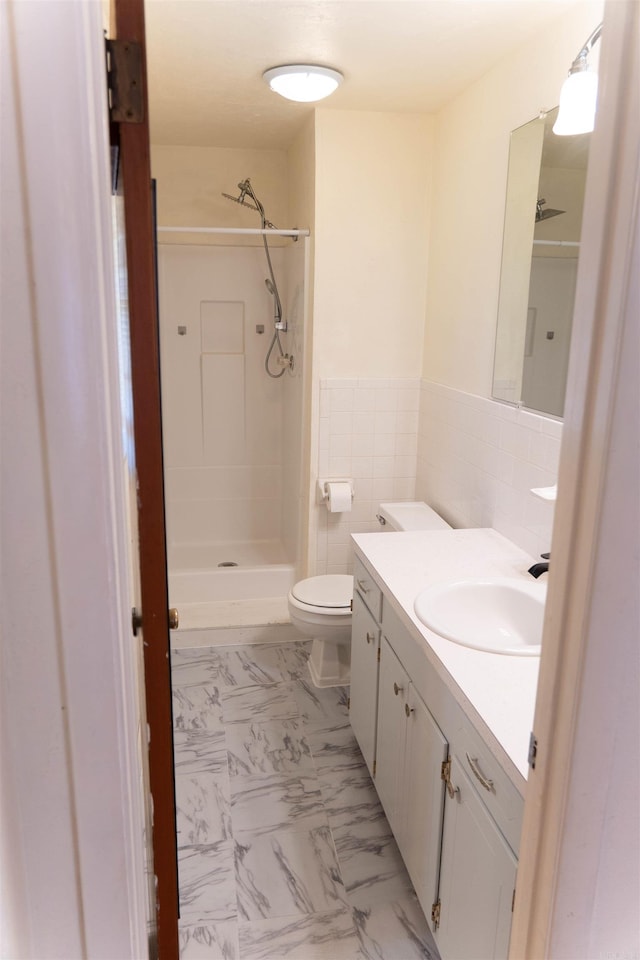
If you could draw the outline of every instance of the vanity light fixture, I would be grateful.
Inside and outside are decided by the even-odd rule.
[[[602,22],[591,34],[573,62],[568,75],[561,89],[558,115],[552,131],[557,135],[573,135],[587,133],[593,131],[597,98],[598,74],[589,68],[588,57],[595,43],[601,38]]]
[[[263,75],[264,80],[268,83],[271,89],[287,99],[299,102],[313,102],[323,99],[333,93],[342,82],[344,76],[336,70],[327,67],[305,64],[290,64],[268,69]]]

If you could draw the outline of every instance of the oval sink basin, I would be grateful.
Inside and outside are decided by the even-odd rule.
[[[478,650],[508,655],[540,656],[546,589],[546,584],[510,578],[462,580],[433,585],[419,594],[414,603],[415,612],[420,621],[433,632],[448,640]]]

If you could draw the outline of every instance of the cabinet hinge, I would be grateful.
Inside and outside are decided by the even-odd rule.
[[[532,731],[530,735],[528,758],[528,763],[531,769],[535,769],[536,760],[538,744],[537,739]]]
[[[379,663],[381,659],[381,649],[382,648],[378,647],[377,654],[377,662]]]
[[[373,763],[373,768],[372,773],[373,771],[373,775],[375,778],[377,765],[377,760],[374,760]]]
[[[110,121],[114,123],[142,123],[144,118],[143,74],[142,69],[142,53],[140,43],[136,41],[113,39],[106,39],[106,57],[107,85]]]
[[[438,927],[440,922],[441,906],[441,902],[439,898],[438,901],[432,905],[431,918],[433,924],[433,928],[435,931]]]
[[[350,697],[348,697],[347,702],[347,706],[348,710],[350,710],[350,706],[351,700],[350,702]]]
[[[454,787],[451,781],[451,759],[449,756],[441,765],[441,778],[444,782],[450,798],[453,800],[460,791],[460,787]]]

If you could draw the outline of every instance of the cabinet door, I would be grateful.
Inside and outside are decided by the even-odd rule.
[[[433,904],[437,901],[445,784],[442,779],[442,764],[448,757],[448,743],[425,704],[411,685],[409,689],[408,705],[409,711],[406,722],[405,768],[402,786],[402,800],[404,828],[400,836],[399,845],[418,898],[426,916],[430,917]]]
[[[399,844],[403,829],[400,812],[403,787],[404,748],[407,719],[405,712],[410,681],[400,662],[384,636],[381,642],[375,785],[390,825]]]
[[[459,791],[453,799],[447,795],[445,804],[440,883],[440,924],[434,935],[443,960],[490,960],[507,957],[512,915],[512,902],[517,865],[513,854],[457,760],[453,756],[451,770],[451,784]]]
[[[351,658],[350,701],[350,719],[351,725],[370,772],[373,776],[376,745],[376,722],[378,691],[378,658],[380,629],[365,606],[360,596],[356,590],[353,600]]]

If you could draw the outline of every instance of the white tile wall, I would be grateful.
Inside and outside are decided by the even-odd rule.
[[[471,395],[423,380],[421,387],[416,498],[427,501],[455,527],[478,526],[493,527],[534,556],[550,548],[554,504],[540,500],[529,492],[532,487],[548,486],[556,483],[562,433],[562,422],[490,400]]]
[[[375,515],[380,500],[406,500],[414,498],[416,474],[420,385],[418,378],[407,379],[385,379],[323,380],[320,384],[319,464],[318,477],[324,479],[335,477],[351,477],[354,481],[354,499],[351,513],[329,514],[324,506],[315,505],[312,515],[317,525],[316,574],[352,572],[351,533],[381,530]]]
[[[412,379],[382,380],[325,380],[320,382],[319,478],[353,477],[355,496],[351,513],[329,514],[324,506],[314,506],[313,513],[317,527],[316,574],[352,572],[351,533],[380,530],[375,514],[380,500],[426,500],[455,527],[493,527],[534,556],[549,549],[555,504],[539,500],[530,493],[530,488],[556,483],[562,431],[561,422],[491,400],[467,394],[431,382]]]

